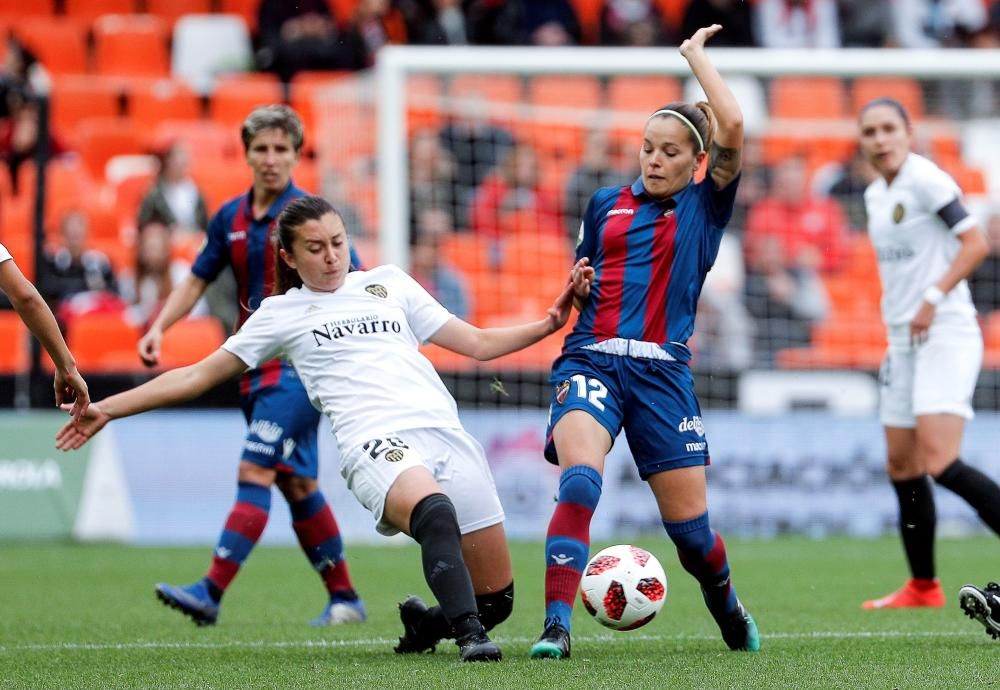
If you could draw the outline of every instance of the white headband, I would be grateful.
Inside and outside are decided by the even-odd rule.
[[[653,113],[647,120],[647,122],[654,117],[661,115],[671,115],[676,117],[682,121],[693,133],[699,145],[699,152],[703,152],[705,149],[703,139],[695,126],[689,119],[679,112],[671,109],[662,109]]]

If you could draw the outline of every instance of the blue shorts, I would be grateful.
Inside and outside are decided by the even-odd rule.
[[[304,388],[295,371],[290,365],[283,365],[279,383],[261,389],[242,398],[241,405],[248,426],[248,430],[241,458],[251,463],[280,472],[314,479],[318,478],[318,460],[317,431],[321,414],[311,403]]]
[[[545,456],[550,463],[559,463],[551,432],[563,415],[572,410],[583,410],[596,419],[609,433],[613,443],[623,428],[632,454],[642,479],[666,470],[710,464],[709,455],[699,404],[694,392],[694,382],[688,365],[679,362],[621,356],[585,350],[576,350],[562,355],[555,361],[550,379],[553,389],[546,439]]]

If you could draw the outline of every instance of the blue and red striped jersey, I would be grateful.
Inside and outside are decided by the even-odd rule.
[[[290,183],[272,204],[265,215],[255,220],[252,213],[252,189],[222,205],[210,222],[205,245],[191,268],[192,273],[206,282],[212,282],[227,265],[231,266],[237,283],[238,301],[237,329],[243,324],[252,312],[259,307],[263,299],[271,294],[274,282],[275,256],[275,243],[270,240],[277,217],[286,205],[293,200],[308,195],[305,191]],[[279,383],[282,363],[277,360],[264,364],[241,379],[241,392],[245,394]],[[351,265],[355,268],[361,267],[357,255],[351,246]]]
[[[731,215],[739,180],[735,180],[719,191],[709,176],[699,183],[693,182],[669,199],[655,199],[647,195],[640,176],[631,186],[598,189],[592,196],[584,215],[576,258],[589,257],[596,274],[590,297],[564,344],[564,352],[613,338],[619,338],[656,343],[679,361],[688,362],[691,354],[685,343],[693,332],[697,304],[705,277],[716,259],[724,228]]]

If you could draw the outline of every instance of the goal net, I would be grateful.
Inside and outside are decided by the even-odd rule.
[[[995,444],[1000,428],[993,414],[1000,408],[1000,207],[1000,121],[993,119],[1000,97],[1000,51],[775,51],[711,49],[711,56],[742,105],[746,131],[742,178],[733,219],[701,297],[691,364],[709,430],[719,520],[735,529],[756,533],[784,530],[876,532],[895,522],[891,501],[868,495],[885,489],[881,432],[876,419],[877,374],[885,345],[874,251],[867,237],[862,191],[874,174],[857,153],[857,111],[879,95],[899,100],[913,119],[914,148],[948,170],[962,188],[969,208],[991,232],[994,254],[976,275],[973,290],[981,316],[987,352],[974,403],[981,415],[965,439],[970,454]],[[650,113],[671,100],[697,101],[703,94],[675,50],[390,48],[381,51],[374,74],[337,82],[317,92],[312,104],[324,194],[348,212],[348,226],[367,263],[392,262],[408,267],[448,308],[481,327],[540,318],[566,278],[584,205],[596,187],[627,184],[637,177],[642,126]],[[547,376],[563,342],[560,333],[524,351],[482,364],[430,347],[426,351],[460,403],[467,425],[487,446],[510,514],[532,522],[538,514],[510,509],[511,500],[548,507],[547,495],[523,474],[535,469],[550,391]],[[627,495],[608,524],[640,528],[653,515],[645,499]],[[642,492],[631,470],[624,469],[616,490]],[[827,512],[806,497],[822,486],[831,493]],[[498,437],[498,415],[475,417],[473,410],[511,414]],[[763,493],[769,497],[774,514],[758,515]],[[863,509],[873,501],[885,506],[883,514]],[[976,521],[955,507],[957,520]],[[628,453],[623,441],[612,452]]]

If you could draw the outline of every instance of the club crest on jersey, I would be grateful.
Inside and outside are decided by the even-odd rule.
[[[563,404],[568,396],[570,389],[571,383],[568,379],[557,385],[555,399],[558,404]]]
[[[893,210],[892,217],[894,223],[899,224],[903,219],[905,215],[905,208],[901,203],[897,203]]]
[[[663,217],[667,218],[671,217],[674,213],[674,209],[668,209],[663,213]]]
[[[384,459],[389,462],[397,462],[401,461],[404,457],[404,451],[400,449],[394,449],[389,451],[385,454]]]
[[[372,295],[377,297],[383,299],[387,298],[388,294],[387,289],[383,285],[379,284],[373,284],[365,286],[365,291]]]

